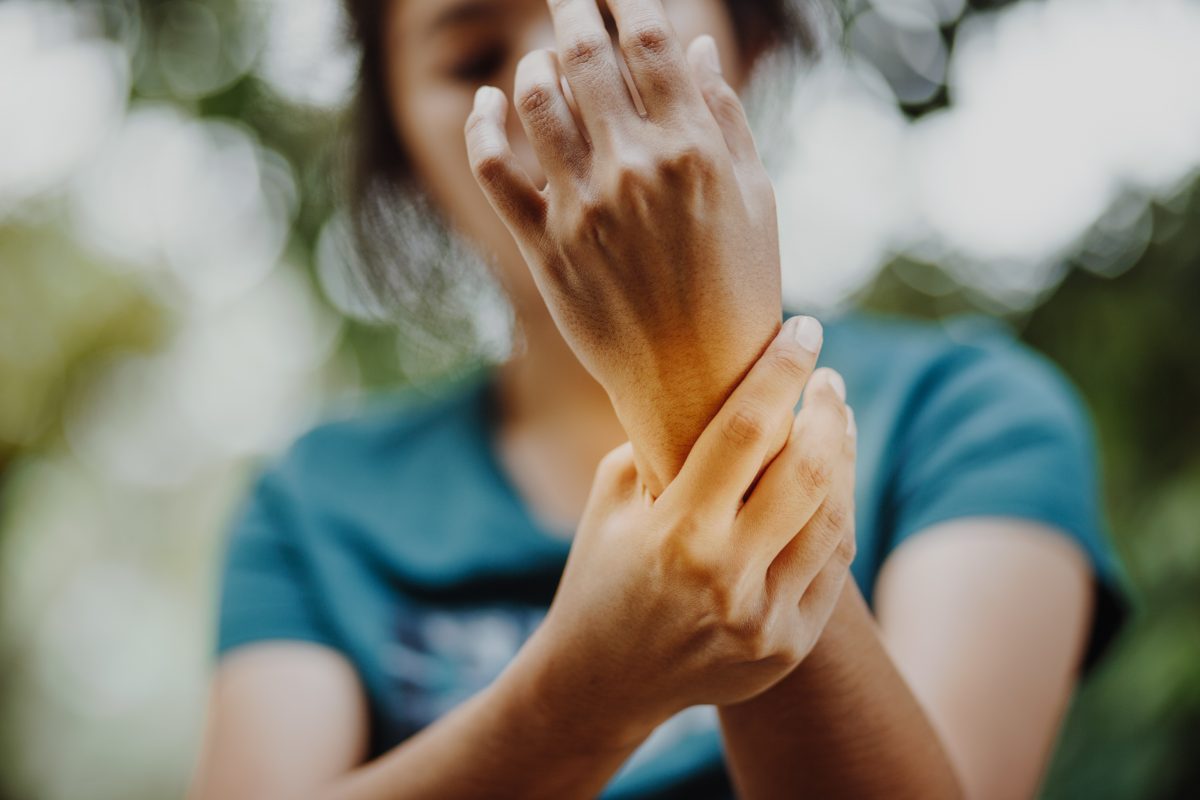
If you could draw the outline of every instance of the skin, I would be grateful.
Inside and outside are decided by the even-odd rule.
[[[659,725],[683,709],[702,703],[736,704],[761,695],[789,675],[811,653],[840,599],[854,555],[853,499],[856,430],[840,376],[827,368],[813,372],[819,351],[796,332],[810,320],[797,318],[786,325],[698,440],[678,475],[656,499],[647,492],[627,443],[603,459],[559,588],[545,621],[499,679],[475,697],[373,763],[348,770],[362,746],[361,731],[298,770],[288,747],[313,734],[286,733],[263,763],[256,759],[268,723],[292,724],[310,708],[323,713],[322,731],[348,720],[335,706],[350,695],[336,691],[314,703],[295,703],[291,691],[319,688],[319,671],[340,669],[336,662],[316,663],[294,646],[272,652],[251,647],[222,666],[213,713],[212,749],[195,792],[200,797],[300,796],[372,799],[398,797],[591,797],[600,791],[627,757]],[[273,661],[286,657],[303,666],[284,687],[295,714],[289,719],[266,716],[248,728],[239,728],[237,698],[248,693]],[[763,469],[773,440],[767,435],[746,435],[746,422],[789,414],[804,393],[804,401],[780,453]],[[349,716],[361,723],[362,703],[353,701]]]
[[[307,644],[268,644],[245,647],[222,662],[214,683],[208,732],[194,797],[593,796],[658,721],[695,702],[719,703],[728,760],[743,797],[787,797],[801,785],[815,796],[1024,797],[1035,792],[1072,687],[1089,615],[1090,576],[1083,554],[1058,532],[1013,519],[955,520],[909,540],[887,560],[876,588],[876,617],[844,572],[853,551],[853,447],[819,449],[813,438],[852,440],[834,373],[810,374],[816,355],[779,335],[773,226],[759,225],[769,203],[735,97],[753,54],[739,54],[724,5],[714,0],[611,2],[608,9],[626,34],[620,42],[655,46],[624,58],[642,103],[616,104],[621,49],[578,59],[580,37],[602,20],[591,0],[556,2],[507,2],[444,27],[435,23],[463,0],[406,0],[393,4],[388,26],[396,129],[444,216],[490,255],[522,321],[525,349],[499,372],[501,411],[497,447],[525,501],[550,525],[577,532],[568,569],[546,622],[494,685],[377,761],[364,765],[367,719],[361,685],[341,655]],[[712,299],[699,288],[688,296],[721,312],[672,305],[680,274],[746,284],[744,293]],[[575,139],[557,97],[521,103],[556,70],[567,72]],[[633,282],[582,235],[580,221],[604,222],[601,239],[641,271]],[[699,241],[686,217],[700,213],[733,220],[716,243]],[[680,243],[665,266],[646,220],[652,217]],[[681,185],[710,191],[686,193],[684,219],[672,219],[662,193]],[[575,314],[567,287],[582,288],[601,311]],[[703,43],[683,46],[705,32],[714,37],[725,75],[714,70]],[[638,342],[612,359],[605,349],[614,329]],[[731,498],[767,465],[744,508]],[[645,582],[652,568],[665,589],[643,604]],[[663,6],[677,37],[628,35],[629,29],[662,33]],[[513,108],[489,90],[475,97],[482,82],[510,88]],[[591,616],[600,602],[621,622],[609,629]],[[640,202],[618,209],[616,186],[635,192]],[[695,658],[688,637],[703,636],[710,659]],[[727,241],[749,244],[752,259],[733,258]],[[790,403],[808,383],[805,405],[793,422]],[[483,53],[490,70],[463,70]],[[571,59],[525,53],[547,46]],[[651,136],[653,126],[669,125],[675,136]]]

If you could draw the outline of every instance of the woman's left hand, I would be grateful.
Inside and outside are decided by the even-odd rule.
[[[466,129],[472,167],[483,190],[518,242],[556,323],[582,362],[608,391],[639,455],[639,467],[650,467],[662,484],[672,478],[698,436],[780,327],[781,314],[779,249],[773,190],[758,155],[740,99],[723,77],[714,39],[700,36],[685,53],[658,0],[608,0],[619,31],[619,55],[594,0],[550,0],[559,52],[531,52],[518,67],[514,94],[517,111],[548,183],[539,190],[513,154],[506,131],[507,99],[499,88],[481,88]],[[621,55],[646,114],[641,114],[621,72]],[[564,78],[573,96],[573,110],[562,85]],[[780,419],[780,447],[787,420]]]

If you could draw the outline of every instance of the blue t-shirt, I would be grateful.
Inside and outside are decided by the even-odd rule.
[[[411,400],[314,430],[264,474],[235,526],[227,553],[219,615],[219,652],[266,640],[304,640],[337,649],[355,665],[370,702],[372,754],[386,752],[494,680],[540,622],[556,589],[570,541],[542,529],[522,503],[494,454],[491,395],[486,375],[450,388],[435,399]],[[1110,629],[1118,568],[1103,530],[1091,429],[1076,395],[1056,370],[997,328],[977,325],[952,337],[940,326],[851,317],[827,325],[823,363],[843,373],[860,427],[856,521],[859,546],[853,574],[869,601],[883,560],[905,539],[949,519],[983,516],[1011,517],[1047,523],[1075,540],[1089,558],[1098,576],[1099,599],[1093,651]],[[728,797],[731,791],[723,769],[716,709],[697,706],[658,729],[610,784],[606,797]]]

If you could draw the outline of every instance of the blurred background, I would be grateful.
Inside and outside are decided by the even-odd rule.
[[[181,796],[198,743],[212,637],[213,594],[224,525],[257,464],[323,415],[352,406],[367,392],[417,383],[505,353],[508,317],[485,293],[473,296],[481,334],[469,342],[443,340],[363,299],[350,276],[353,263],[335,182],[356,66],[335,0],[0,1],[0,798],[148,800]],[[1088,399],[1102,443],[1107,507],[1138,607],[1137,617],[1079,694],[1044,793],[1047,798],[1161,798],[1186,796],[1200,786],[1200,327],[1200,7],[1191,0],[844,0],[830,15],[828,55],[787,81],[766,77],[754,103],[780,199],[787,292],[792,305],[829,314],[856,307],[941,319],[952,331],[971,312],[1006,324],[1064,368]]]

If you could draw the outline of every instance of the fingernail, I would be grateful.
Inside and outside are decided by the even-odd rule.
[[[806,351],[813,354],[819,353],[823,342],[823,328],[820,322],[814,318],[805,316],[806,317],[795,317],[788,321],[793,340]]]
[[[844,402],[847,396],[847,392],[844,380],[840,374],[832,370],[827,374],[830,384],[840,399]]]
[[[707,65],[710,69],[718,74],[723,74],[723,70],[719,52],[714,38],[707,35],[703,37],[704,41],[701,46],[702,50],[702,54]]]
[[[476,111],[482,111],[488,101],[488,97],[494,97],[499,90],[489,85],[483,85],[477,91],[474,100],[474,107]]]
[[[857,439],[858,430],[857,427],[855,414],[853,408],[848,406],[847,409],[847,417],[848,415],[846,434],[851,439]]]

